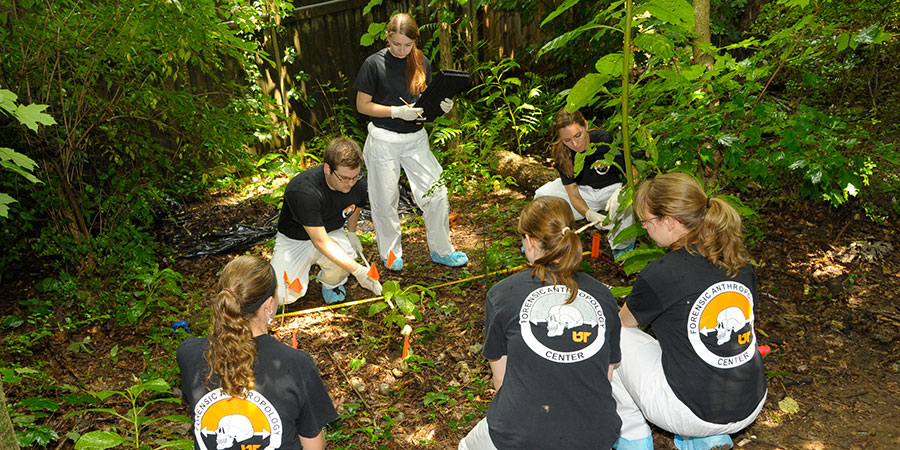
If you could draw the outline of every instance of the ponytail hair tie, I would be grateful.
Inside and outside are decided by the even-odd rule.
[[[561,234],[563,234],[563,236],[566,232],[572,230],[567,226],[566,226],[562,229]]]
[[[709,209],[710,207],[710,197],[707,197],[706,202],[706,209]]]
[[[228,288],[224,288],[223,291],[227,292],[233,297],[238,300],[239,300],[238,296],[230,289]]]

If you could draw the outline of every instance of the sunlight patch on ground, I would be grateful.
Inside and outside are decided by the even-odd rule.
[[[756,424],[770,428],[776,428],[782,426],[782,420],[777,413],[769,411],[768,414],[760,414],[756,421]]]
[[[429,424],[417,430],[406,438],[406,442],[414,446],[421,445],[426,442],[433,441],[435,433],[437,429],[437,424]]]
[[[338,318],[332,313],[320,313],[316,314],[307,314],[285,318],[283,325],[280,319],[274,319],[272,330],[278,335],[289,335],[295,331],[300,331],[304,334],[314,336],[328,336],[332,339],[348,337],[348,334],[341,325],[342,320]]]
[[[803,449],[808,450],[827,450],[828,448],[823,442],[819,441],[811,441],[813,442],[806,443],[803,447]]]

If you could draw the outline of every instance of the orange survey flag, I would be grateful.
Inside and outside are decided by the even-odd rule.
[[[283,276],[285,283],[288,284],[288,288],[292,291],[298,294],[302,292],[302,285],[299,280],[299,278],[295,279],[292,281],[290,280],[286,271],[284,271]]]
[[[394,262],[397,258],[395,254],[394,254],[392,250],[390,250],[389,253],[386,263],[386,264],[388,268],[392,267]]]
[[[372,264],[367,274],[368,276],[377,281],[381,280],[380,279],[380,275],[375,264]]]

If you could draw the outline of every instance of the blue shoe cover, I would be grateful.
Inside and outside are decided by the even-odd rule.
[[[340,285],[332,289],[323,288],[322,292],[323,298],[327,304],[334,304],[343,302],[346,298],[346,291],[344,286]]]
[[[439,256],[435,253],[432,252],[430,255],[432,260],[437,263],[452,267],[458,267],[467,264],[469,260],[467,256],[464,252],[459,251],[455,251],[449,255],[445,256]]]
[[[683,437],[675,434],[674,443],[677,449],[682,450],[708,450],[714,448],[733,448],[733,442],[729,434],[720,434],[706,437]]]
[[[627,247],[620,249],[613,249],[612,253],[614,257],[614,259],[617,259],[622,255],[635,249],[635,245],[634,241],[627,246]]]
[[[386,268],[387,267],[392,271],[401,271],[403,267],[403,262],[401,257],[396,257],[393,262],[392,266],[387,266],[387,259],[382,260]]]
[[[640,439],[628,440],[620,437],[615,443],[612,448],[618,450],[653,450],[653,445],[652,434]]]

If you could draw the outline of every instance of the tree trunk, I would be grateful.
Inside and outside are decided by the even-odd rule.
[[[6,402],[6,397],[3,388],[2,380],[0,380],[0,449],[5,450],[19,450],[20,448],[8,412]]]
[[[449,10],[450,6],[450,1],[443,1],[438,12],[438,17],[441,19],[439,23],[439,37],[440,59],[440,67],[443,69],[456,69],[453,58],[452,47],[452,37],[450,28],[451,24],[442,19],[450,14],[442,14],[440,10]],[[454,123],[458,122],[458,109],[455,105],[445,116]],[[459,139],[455,137],[450,140],[449,145],[450,148],[457,148],[459,145]]]
[[[695,40],[693,46],[693,62],[696,64],[702,64],[711,69],[714,64],[714,57],[699,48],[697,42],[711,43],[711,38],[709,18],[710,8],[710,0],[693,0],[693,7],[695,23],[694,30],[696,34]]]
[[[505,178],[510,176],[517,181],[519,191],[527,195],[532,194],[540,187],[558,177],[558,172],[555,170],[542,165],[531,158],[527,158],[508,151],[498,151],[497,156],[498,163],[495,173]]]

